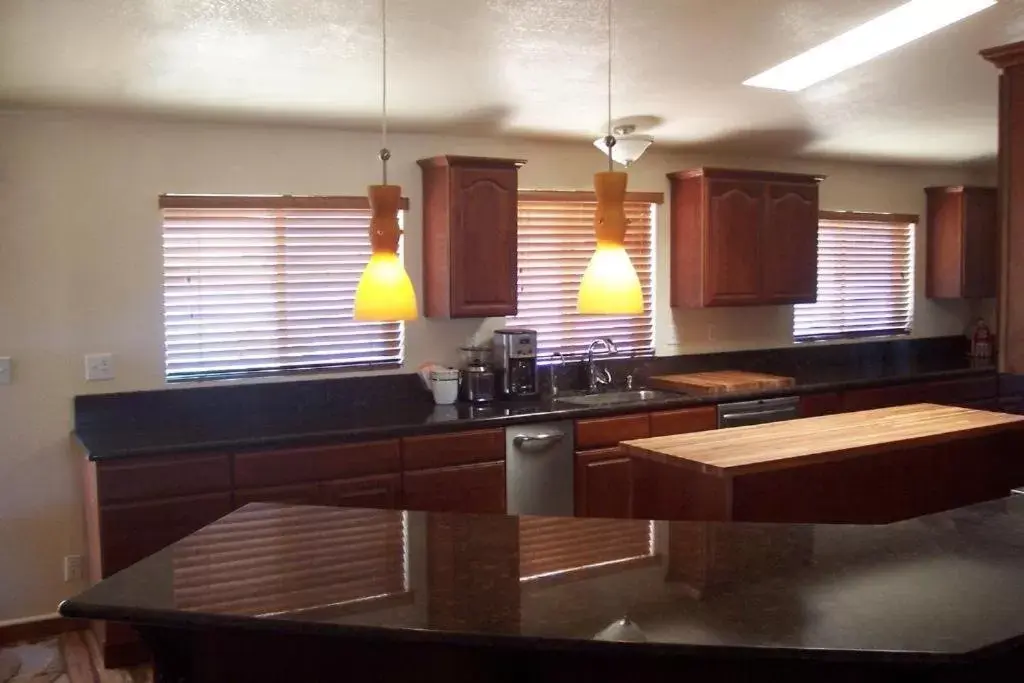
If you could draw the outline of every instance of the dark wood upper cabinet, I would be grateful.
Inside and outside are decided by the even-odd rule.
[[[423,173],[424,299],[426,316],[455,318],[509,316],[517,313],[517,220],[518,168],[524,164],[524,160],[450,156],[440,156],[418,161]]]
[[[818,184],[823,178],[818,176],[752,171],[701,168],[668,174],[671,184],[671,306],[688,308],[722,306],[776,305],[812,302],[816,300],[817,268]]]
[[[930,298],[980,298],[996,296],[998,265],[998,194],[996,188],[982,187],[926,187],[927,205],[927,240],[926,295]]]

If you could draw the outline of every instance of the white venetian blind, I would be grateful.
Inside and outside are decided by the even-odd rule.
[[[370,212],[365,197],[229,196],[193,196],[167,195],[160,197],[163,216],[164,312],[167,380],[173,380],[350,366],[387,366],[401,363],[403,326],[399,322],[362,322],[352,320],[355,288],[370,254],[368,231]]]
[[[913,311],[913,235],[917,217],[879,214],[860,214],[849,212],[838,218],[826,213],[819,223],[817,303],[796,305],[794,315],[794,339],[807,340],[903,334],[911,330]]]
[[[593,224],[596,197],[590,192],[524,192],[519,193],[518,212],[518,314],[507,322],[518,327],[538,330],[539,354],[585,352],[589,343],[597,337],[610,337],[622,353],[650,353],[653,349],[652,285],[654,204],[662,200],[659,193],[630,193],[625,204],[626,217],[629,222],[626,238],[626,249],[637,272],[643,289],[645,310],[640,316],[584,316],[576,312],[577,296],[582,275],[596,247]]]

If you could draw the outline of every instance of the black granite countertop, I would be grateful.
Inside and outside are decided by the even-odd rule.
[[[384,438],[474,428],[501,427],[522,423],[571,419],[639,411],[689,407],[721,402],[720,398],[680,395],[661,401],[648,401],[641,404],[595,407],[582,407],[550,400],[501,401],[481,406],[466,405],[436,406],[418,386],[390,397],[377,395],[363,396],[334,396],[323,382],[296,382],[287,390],[281,385],[266,385],[257,400],[235,401],[222,389],[199,389],[200,397],[188,390],[124,394],[80,397],[75,435],[93,460],[175,452],[296,446]],[[949,379],[996,374],[993,367],[958,358],[912,360],[900,363],[859,364],[855,366],[819,366],[790,369],[786,373],[796,378],[796,387],[780,392],[729,395],[728,401],[859,388],[915,381]],[[108,408],[118,401],[132,404],[128,410]]]
[[[1013,497],[883,526],[825,525],[776,525],[514,517],[251,504],[62,603],[63,616],[177,628],[251,628],[406,641],[559,648],[651,648],[651,652],[768,651],[784,656],[964,663],[1024,647],[1024,496]],[[540,550],[529,539],[529,529],[542,526],[564,541],[609,531],[610,523],[642,531],[654,524],[654,558],[528,580],[522,574]],[[723,575],[715,590],[695,599],[683,565],[694,562],[694,538],[716,544],[718,560],[707,568],[707,578]],[[390,539],[376,544],[353,543],[352,536]],[[607,628],[626,616],[632,623],[624,629]]]

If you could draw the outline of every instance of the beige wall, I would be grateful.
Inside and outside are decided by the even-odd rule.
[[[378,178],[377,135],[305,128],[190,123],[67,114],[0,112],[0,355],[14,356],[15,384],[0,389],[0,620],[47,612],[76,587],[62,583],[62,556],[84,550],[75,458],[69,449],[72,396],[82,393],[162,388],[161,249],[158,193],[220,193],[362,194]],[[958,169],[892,168],[804,161],[725,159],[662,152],[655,147],[631,172],[630,188],[668,192],[665,172],[710,163],[828,174],[821,193],[823,208],[923,213],[924,185],[963,182],[967,176]],[[522,157],[530,160],[521,173],[521,188],[589,189],[593,173],[602,167],[602,156],[587,143],[561,144],[403,134],[391,140],[393,181],[402,184],[414,207],[407,220],[406,258],[414,284],[421,288],[420,176],[415,159],[445,153]],[[790,344],[791,307],[672,312],[665,297],[658,298],[656,316],[658,352],[682,353]],[[454,321],[418,320],[407,325],[407,368],[428,360],[453,360],[453,349],[473,334],[483,335],[501,321]],[[969,310],[961,303],[930,303],[918,296],[914,335],[925,336],[961,333]],[[116,381],[85,384],[81,355],[98,350],[115,353]],[[658,221],[657,292],[667,291],[667,215],[662,211]]]

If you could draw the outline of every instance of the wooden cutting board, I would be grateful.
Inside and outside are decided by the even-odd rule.
[[[783,389],[794,386],[795,381],[792,377],[788,377],[759,373],[727,370],[708,372],[654,376],[649,379],[648,384],[652,387],[672,391],[683,392],[698,395],[715,395],[735,393],[753,393]]]

